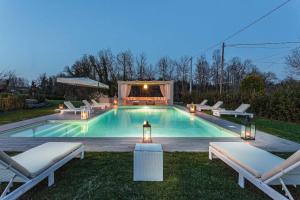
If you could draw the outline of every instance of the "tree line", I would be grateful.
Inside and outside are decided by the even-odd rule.
[[[17,77],[14,72],[4,73],[0,73],[0,82],[6,80],[6,88],[24,87],[29,86],[29,94],[35,98],[80,99],[103,93],[110,96],[117,95],[117,80],[174,80],[174,98],[176,102],[198,102],[204,98],[209,98],[211,102],[222,99],[226,105],[233,108],[240,102],[260,104],[255,99],[263,98],[265,103],[268,104],[267,99],[273,99],[273,94],[280,95],[277,93],[285,94],[284,99],[289,102],[291,100],[296,102],[290,113],[295,112],[297,114],[286,114],[285,119],[292,120],[299,120],[299,93],[296,89],[299,85],[299,81],[290,77],[284,80],[279,81],[273,72],[261,72],[257,66],[249,59],[242,59],[238,57],[233,57],[225,61],[224,69],[221,68],[221,56],[219,50],[215,50],[212,54],[210,59],[204,56],[195,57],[185,56],[175,59],[165,56],[158,59],[156,63],[150,63],[145,53],[134,55],[128,50],[113,54],[110,49],[104,49],[95,55],[85,55],[78,59],[70,66],[64,67],[62,72],[54,76],[41,75],[34,81],[30,84],[23,78]],[[95,91],[95,89],[90,89],[68,86],[56,83],[56,77],[88,77],[106,84],[110,86],[109,91],[105,90]],[[286,66],[297,78],[300,72],[300,47],[297,47],[285,58]],[[254,111],[264,116],[269,115],[269,112],[263,114],[262,105],[258,107],[252,106]],[[189,93],[190,81],[192,77],[192,94]],[[280,112],[273,117],[269,116],[267,117],[280,119]],[[222,84],[223,94],[218,93]],[[283,106],[282,110],[287,108]],[[191,63],[192,65],[192,74],[191,71]],[[251,77],[255,77],[252,81]],[[256,85],[260,83],[263,85]]]
[[[189,88],[189,83],[192,73],[193,91],[200,93],[212,90],[218,91],[219,86],[222,84],[224,89],[227,90],[234,90],[239,88],[240,83],[248,74],[255,73],[260,74],[267,83],[271,84],[277,79],[274,73],[270,72],[264,73],[259,71],[255,64],[254,65],[250,59],[243,60],[238,57],[234,57],[227,61],[223,72],[221,74],[221,64],[220,51],[217,50],[213,52],[211,64],[205,56],[198,57],[193,65],[193,69],[191,74],[191,57],[187,56],[183,56],[177,59],[173,59],[167,56],[162,57],[154,64],[149,63],[147,58],[144,53],[134,56],[130,50],[123,51],[115,55],[108,48],[100,51],[97,55],[84,55],[70,66],[66,66],[63,72],[56,76],[73,77],[88,77],[92,79],[97,80],[110,86],[110,90],[108,91],[108,95],[112,96],[117,93],[117,80],[175,80],[176,93],[175,95],[180,101],[180,97],[188,94]],[[42,86],[46,75],[43,75],[36,81]]]

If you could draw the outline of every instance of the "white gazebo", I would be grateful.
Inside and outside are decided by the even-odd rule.
[[[141,105],[145,104],[158,105],[173,105],[173,96],[174,92],[173,89],[174,81],[118,81],[118,104],[121,105]],[[146,90],[151,86],[159,86],[162,96],[155,97],[151,96],[151,97],[147,96],[143,97],[139,96],[140,97],[128,96],[130,95],[131,87],[134,86],[140,86],[145,90]]]

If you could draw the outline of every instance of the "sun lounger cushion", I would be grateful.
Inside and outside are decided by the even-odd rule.
[[[264,174],[268,172],[285,160],[268,152],[242,142],[211,142],[210,145],[215,149],[220,152],[228,158],[239,165],[246,170],[258,178],[260,178]]]
[[[22,174],[27,177],[30,177],[30,172],[25,168],[17,162],[4,152],[2,151],[0,151],[0,160],[9,166],[10,166]]]
[[[264,174],[263,174],[261,178],[262,180],[266,180],[270,178],[276,174],[289,167],[290,166],[291,166],[297,162],[299,162],[300,160],[300,150],[299,150],[296,152],[287,159],[285,160],[277,166],[272,169],[271,171]]]
[[[48,142],[17,155],[11,158],[22,166],[30,173],[28,177],[32,178],[38,175],[45,170],[66,156],[82,146],[82,144],[80,143],[62,142]]]

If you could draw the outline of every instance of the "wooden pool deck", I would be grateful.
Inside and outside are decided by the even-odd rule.
[[[72,114],[52,114],[54,115],[49,115],[32,119],[0,126],[0,149],[6,151],[24,151],[43,143],[51,141],[79,141],[84,143],[87,151],[102,152],[102,151],[117,152],[126,152],[133,151],[135,144],[141,142],[141,138],[35,138],[9,137],[1,136],[3,132],[10,129],[50,120],[70,120],[79,119],[79,115],[76,116]],[[222,141],[242,141],[239,137],[225,138],[195,138],[188,137],[184,138],[153,138],[153,142],[162,144],[164,151],[175,152],[175,151],[196,152],[207,152],[208,150],[209,142]],[[274,136],[257,130],[257,136],[255,141],[248,142],[253,145],[272,152],[293,152],[300,149],[300,144]],[[237,133],[241,130],[241,126],[237,124],[203,113],[197,112],[196,115],[201,118],[222,127]],[[96,116],[102,112],[93,113],[93,116]],[[180,109],[185,109],[181,107]]]

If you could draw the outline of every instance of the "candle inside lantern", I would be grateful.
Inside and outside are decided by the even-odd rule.
[[[189,108],[190,113],[194,113],[196,109],[196,106],[192,103]]]
[[[84,120],[88,119],[89,115],[89,112],[86,110],[82,110],[81,113],[81,119]]]
[[[64,105],[63,104],[59,104],[59,110],[63,110],[64,109]]]

